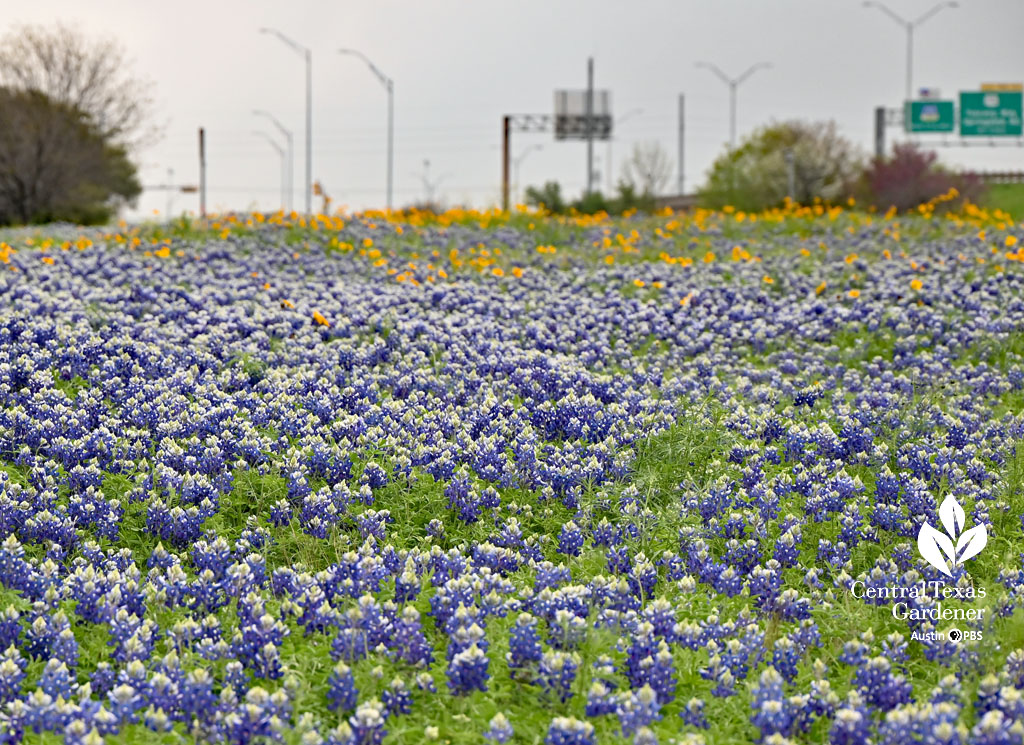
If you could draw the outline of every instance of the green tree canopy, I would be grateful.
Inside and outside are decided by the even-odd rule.
[[[59,220],[83,223],[105,222],[120,204],[134,199],[142,192],[135,167],[130,161],[125,147],[106,140],[81,110],[67,104],[58,103],[39,91],[0,88],[0,224],[45,222]]]
[[[781,205],[788,196],[800,203],[811,203],[816,197],[826,201],[838,201],[849,194],[862,168],[863,157],[855,145],[839,134],[834,122],[820,123],[790,121],[770,124],[752,133],[737,148],[728,150],[717,158],[711,168],[706,185],[701,191],[702,202],[707,206],[718,208],[729,205],[745,210],[758,210]],[[793,193],[789,195],[790,166],[793,178]]]

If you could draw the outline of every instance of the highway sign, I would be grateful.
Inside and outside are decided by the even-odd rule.
[[[960,92],[960,136],[1021,136],[1024,132],[1022,128],[1022,92],[1001,90],[997,91]]]
[[[904,120],[906,132],[955,132],[954,101],[936,100],[907,101]]]

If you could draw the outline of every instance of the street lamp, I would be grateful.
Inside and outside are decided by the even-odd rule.
[[[363,53],[353,49],[343,48],[338,50],[340,54],[356,56],[364,61],[372,72],[376,75],[386,89],[388,97],[387,153],[387,194],[386,201],[388,210],[392,210],[393,175],[393,80],[380,71]]]
[[[256,109],[252,113],[256,115],[265,117],[270,120],[286,139],[287,145],[287,204],[281,206],[291,211],[293,208],[293,174],[294,170],[293,139],[292,132],[284,127],[275,117],[268,112]]]
[[[306,65],[306,174],[305,211],[307,216],[312,214],[311,200],[312,192],[312,180],[311,171],[312,151],[311,147],[312,125],[311,121],[312,113],[311,50],[298,44],[277,30],[265,27],[260,29],[260,33],[272,34],[299,54],[304,56]]]
[[[537,151],[543,149],[543,145],[539,144],[532,144],[523,149],[519,155],[513,159],[513,179],[515,184],[516,200],[518,203],[521,199],[519,192],[520,192],[519,170],[521,164],[531,152]]]
[[[285,167],[286,161],[286,157],[285,150],[269,135],[261,131],[255,130],[252,133],[263,138],[278,152],[281,162],[281,188],[282,212],[285,208],[285,192],[287,180]]]
[[[773,66],[768,62],[761,62],[753,65],[737,78],[730,78],[717,66],[709,62],[697,62],[696,67],[710,70],[729,86],[730,90],[730,149],[735,148],[736,128],[736,91],[737,87],[759,69],[767,69]]]
[[[612,152],[613,140],[618,127],[630,118],[644,113],[643,108],[637,108],[629,111],[625,114],[615,120],[612,133],[607,142],[607,154],[606,161],[608,195],[611,195],[613,188],[613,165]]]
[[[915,28],[945,8],[958,8],[958,3],[951,0],[936,5],[912,22],[904,19],[882,3],[871,0],[865,0],[862,6],[876,8],[891,18],[897,23],[905,28],[907,35],[906,86],[906,100],[911,100],[913,87],[912,82],[913,34]]]
[[[444,174],[433,180],[429,178],[430,168],[430,159],[423,159],[424,169],[423,174],[412,174],[416,177],[420,178],[424,186],[426,194],[426,201],[428,205],[433,205],[434,201],[434,195],[441,182],[452,175],[450,172]]]

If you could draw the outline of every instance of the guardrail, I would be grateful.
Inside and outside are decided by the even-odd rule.
[[[660,196],[655,198],[655,203],[658,208],[663,208],[668,207],[675,211],[683,211],[693,209],[698,205],[699,197],[695,194],[685,194],[683,195]]]
[[[973,177],[986,184],[1020,184],[1024,183],[1024,171],[963,171],[962,175]]]

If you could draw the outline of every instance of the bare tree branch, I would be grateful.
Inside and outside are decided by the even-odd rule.
[[[85,113],[89,122],[105,140],[131,148],[139,147],[155,140],[160,133],[151,123],[154,103],[149,94],[150,84],[131,76],[123,48],[112,38],[92,40],[70,27],[59,23],[53,30],[38,26],[22,26],[0,40],[0,85],[15,90],[42,92],[55,102],[73,107]]]
[[[672,167],[669,157],[662,146],[656,141],[635,144],[629,159],[624,166],[624,180],[645,194],[656,195],[663,191],[671,175]]]

